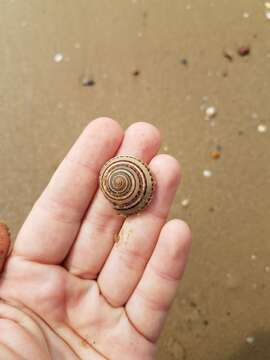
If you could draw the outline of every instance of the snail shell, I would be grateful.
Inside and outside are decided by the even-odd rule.
[[[140,212],[150,203],[154,190],[154,180],[152,175],[148,166],[141,161],[131,156],[116,156],[107,162],[103,167],[100,174],[100,187],[104,195],[118,212],[126,216]]]

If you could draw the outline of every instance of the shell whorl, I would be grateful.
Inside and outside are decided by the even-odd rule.
[[[104,195],[112,204],[115,209],[120,213],[126,216],[140,212],[150,203],[154,189],[154,180],[152,175],[148,166],[141,161],[131,156],[120,155],[113,158],[106,163],[101,170],[100,177],[100,187]]]

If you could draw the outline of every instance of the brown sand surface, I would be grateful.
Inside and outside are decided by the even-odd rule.
[[[0,0],[0,218],[9,222],[13,235],[17,232],[24,218],[66,151],[89,120],[101,115],[107,115],[119,120],[124,127],[135,121],[142,120],[151,122],[161,129],[163,136],[163,152],[171,153],[180,160],[183,171],[183,183],[170,217],[182,217],[192,226],[194,237],[191,259],[160,344],[158,360],[270,360],[270,97],[270,21],[266,19],[264,1],[246,0],[37,0]],[[216,116],[205,119],[205,110],[213,105]]]

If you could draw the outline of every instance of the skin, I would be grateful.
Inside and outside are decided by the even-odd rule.
[[[43,193],[35,204],[18,235],[13,251],[6,262],[0,280],[0,358],[7,360],[91,359],[149,360],[155,358],[156,345],[169,309],[175,296],[178,283],[183,274],[191,242],[191,232],[183,221],[175,219],[165,223],[180,180],[180,169],[177,161],[169,155],[157,155],[160,144],[160,134],[156,128],[146,123],[134,123],[124,132],[116,121],[106,118],[99,118],[89,124],[61,164]],[[156,192],[150,206],[140,214],[125,218],[118,216],[98,188],[98,176],[103,163],[117,154],[128,154],[139,158],[149,164],[157,183]]]

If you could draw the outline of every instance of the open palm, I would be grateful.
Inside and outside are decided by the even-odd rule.
[[[186,224],[179,220],[172,220],[165,224],[180,178],[179,166],[175,159],[167,155],[156,155],[160,145],[160,137],[156,128],[146,123],[135,123],[124,132],[116,122],[107,118],[100,118],[89,124],[61,164],[42,195],[37,201],[18,235],[12,254],[9,258],[0,279],[0,358],[7,360],[24,359],[28,360],[69,359],[129,359],[154,359],[155,345],[175,294],[178,282],[183,272],[190,244],[190,231]],[[148,163],[156,179],[157,188],[151,205],[139,215],[130,216],[126,219],[118,215],[98,189],[98,176],[103,163],[117,154],[132,155]]]

